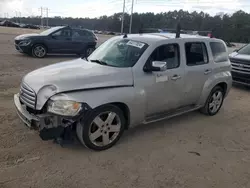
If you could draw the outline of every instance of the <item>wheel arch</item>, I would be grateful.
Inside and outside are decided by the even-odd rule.
[[[207,83],[205,83],[202,91],[201,96],[198,103],[200,105],[204,105],[207,99],[207,98],[214,87],[219,86],[223,89],[224,95],[224,97],[226,97],[231,87],[232,83],[231,73],[225,76],[224,74],[217,74],[217,75],[212,77],[205,82]]]
[[[228,86],[226,82],[221,82],[219,83],[213,87],[220,86],[223,90],[223,94],[225,95],[227,91]]]
[[[130,110],[127,104],[126,104],[122,102],[109,102],[111,103],[107,103],[99,105],[92,109],[92,110],[107,106],[111,105],[116,107],[120,109],[122,112],[124,116],[126,122],[125,123],[125,129],[128,129],[130,124]]]
[[[106,105],[113,105],[119,108],[123,113],[126,121],[125,128],[126,129],[128,129],[130,124],[130,110],[128,106],[124,103],[120,102],[111,102],[113,103],[103,104]]]

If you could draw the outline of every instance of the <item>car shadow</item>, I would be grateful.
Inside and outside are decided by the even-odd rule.
[[[242,90],[247,91],[249,92],[250,90],[250,86],[248,86],[236,83],[233,83],[233,86],[234,88]]]
[[[142,124],[138,125],[134,127],[132,127],[128,130],[124,131],[124,133],[121,138],[112,148],[116,150],[115,148],[119,148],[117,149],[120,150],[120,148],[126,147],[126,145],[130,144],[134,141],[131,141],[143,135],[145,135],[149,134],[153,131],[157,131],[162,132],[167,129],[168,130],[172,129],[173,127],[177,129],[178,127],[178,123],[176,122],[185,122],[186,119],[194,119],[202,115],[202,114],[196,111],[193,112],[186,113],[172,118],[171,118],[155,122],[156,123]],[[60,146],[65,149],[73,151],[83,151],[85,152],[89,150],[89,151],[96,152],[83,146],[78,139],[76,135],[75,136],[74,141],[70,143]]]
[[[36,58],[32,56],[25,53],[16,53],[15,55],[18,57],[24,57],[36,59],[44,59],[46,60],[48,58],[80,58],[81,56],[74,54],[48,54],[43,58]]]
[[[158,121],[153,123],[145,124],[141,124],[134,127],[125,132],[124,136],[121,138],[132,137],[136,137],[140,134],[147,134],[147,132],[151,132],[153,130],[161,129],[163,130],[165,128],[169,129],[173,127],[177,126],[176,122],[181,122],[191,118],[198,118],[198,116],[202,116],[202,114],[197,111],[195,111],[191,112],[185,113],[181,115],[163,120]]]
[[[81,56],[74,54],[49,54],[47,55],[46,55],[45,59],[48,58],[80,58]]]

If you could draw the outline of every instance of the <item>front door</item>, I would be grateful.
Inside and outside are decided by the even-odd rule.
[[[180,51],[179,44],[175,43],[176,44],[164,44],[156,48],[147,61],[146,65],[150,65],[154,61],[162,61],[167,62],[167,71],[161,71],[145,73],[145,87],[144,87],[146,94],[147,105],[146,110],[146,116],[151,116],[156,114],[165,112],[176,109],[182,106],[183,91],[184,77],[183,79],[184,74],[184,70],[181,63],[180,55]]]
[[[213,70],[212,69],[211,63],[208,57],[208,54],[206,44],[202,42],[188,42],[184,44],[186,57],[185,74],[185,87],[183,88],[184,94],[184,101],[186,104],[190,104],[190,103],[194,105],[197,104],[198,100],[199,100],[206,81],[208,80],[209,76],[211,76]]]

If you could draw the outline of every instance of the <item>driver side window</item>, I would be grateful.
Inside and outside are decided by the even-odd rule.
[[[167,69],[172,69],[177,68],[180,66],[180,62],[179,45],[177,44],[166,44],[168,45],[163,45],[156,48],[153,52],[149,58],[147,62],[148,65],[151,65],[153,61],[160,61],[167,62]]]

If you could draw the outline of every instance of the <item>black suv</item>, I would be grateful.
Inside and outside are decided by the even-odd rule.
[[[80,55],[89,56],[94,50],[96,46],[97,42],[97,38],[95,34],[91,31],[86,29],[78,29],[72,28],[68,26],[60,26],[56,27],[53,27],[38,34],[26,34],[15,37],[15,47],[19,52],[28,54],[38,58],[43,58],[48,53],[72,54],[76,54]]]
[[[243,85],[250,86],[250,44],[248,44],[230,54],[229,57],[231,62],[232,68],[232,76],[234,83],[242,84]]]

